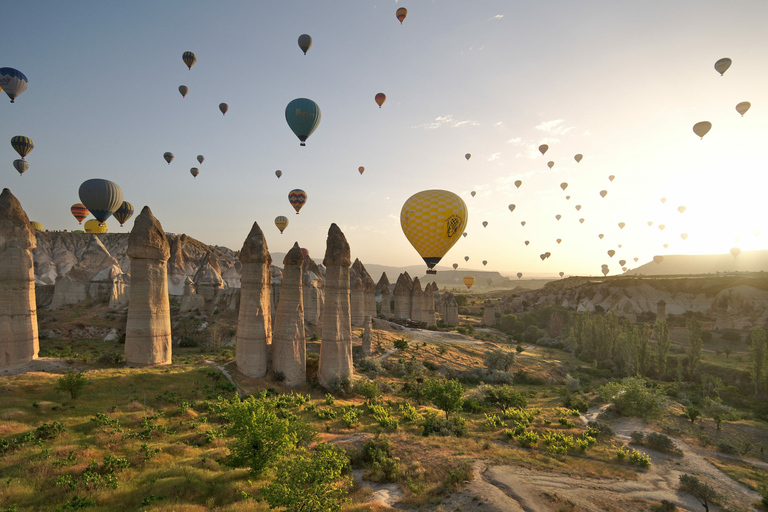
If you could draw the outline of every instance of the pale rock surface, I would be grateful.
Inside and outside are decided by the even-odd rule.
[[[112,257],[100,240],[96,235],[86,235],[89,239],[88,243],[78,262],[69,271],[65,276],[56,282],[52,302],[49,309],[57,309],[67,305],[76,304],[89,299],[102,302],[107,302],[111,294],[113,278],[122,273],[118,260]]]
[[[415,322],[423,322],[423,291],[418,277],[413,279],[410,300],[411,310],[409,318]]]
[[[367,357],[372,354],[371,346],[372,338],[372,316],[366,316],[364,324],[364,330],[362,338],[362,351],[363,355]]]
[[[202,312],[205,310],[205,299],[197,293],[195,285],[191,278],[185,277],[182,299],[180,305],[180,313],[184,314],[196,310]]]
[[[380,304],[380,313],[383,317],[388,319],[393,317],[391,303],[391,297],[390,284],[387,276],[385,272],[383,272],[376,286],[377,299]]]
[[[19,202],[6,187],[0,194],[0,368],[23,364],[37,358],[39,349],[37,313],[35,299],[33,251],[36,246],[36,237],[30,222]]]
[[[140,366],[170,364],[172,356],[171,325],[166,261],[170,258],[170,248],[161,224],[153,215],[149,207],[145,206],[135,221],[130,235],[127,252],[131,260],[131,282],[126,334],[125,353],[127,365]]]
[[[428,327],[436,325],[435,304],[435,296],[436,284],[433,282],[426,285],[424,291],[422,298],[422,321],[426,322]]]
[[[272,351],[273,368],[275,373],[281,373],[284,377],[283,383],[288,386],[299,386],[306,383],[306,350],[302,288],[302,264],[304,257],[298,244],[297,242],[285,256],[280,295],[280,300],[277,306],[274,324]]]
[[[365,316],[365,301],[362,277],[359,272],[358,268],[353,264],[349,270],[350,310],[350,315],[351,325],[360,328],[363,324]]]
[[[740,285],[720,291],[714,299],[711,309],[710,316],[715,316],[715,329],[750,329],[760,326],[764,326],[768,320],[768,291],[758,289],[754,287],[745,285]]]
[[[120,309],[126,307],[129,301],[129,291],[130,285],[126,283],[126,275],[121,273],[114,276],[112,280],[112,284],[109,299],[109,309]]]
[[[484,304],[484,311],[483,316],[481,321],[482,325],[491,327],[495,326],[496,322],[495,313],[495,307],[494,303],[490,300],[486,300]]]
[[[637,323],[637,315],[640,311],[636,304],[635,304],[633,300],[625,296],[618,301],[614,306],[613,310],[617,316],[622,317],[628,319],[632,323]]]
[[[445,292],[441,299],[441,315],[445,324],[457,326],[460,324],[458,312],[459,308],[454,296],[451,292]]]
[[[197,293],[203,297],[207,303],[213,302],[220,290],[224,288],[225,284],[221,276],[221,270],[217,260],[211,252],[208,252],[196,273],[193,279],[196,285]]]
[[[336,379],[352,378],[353,372],[351,320],[350,313],[349,269],[351,262],[349,245],[341,230],[334,222],[329,229],[326,244],[326,250],[323,264],[326,268],[325,277],[325,297],[318,377],[320,385],[326,387]]]
[[[272,330],[270,296],[271,280],[269,268],[272,262],[264,235],[255,221],[244,243],[239,256],[242,270],[236,352],[236,362],[238,370],[245,375],[252,378],[262,378],[266,376],[272,342]]]
[[[364,316],[376,317],[377,313],[376,302],[376,284],[360,260],[357,258],[351,267],[357,267],[357,271],[362,282],[364,305]]]
[[[411,312],[411,293],[413,286],[413,281],[407,272],[404,272],[399,275],[393,291],[394,301],[394,318],[402,319],[406,319],[410,318]]]
[[[180,237],[174,237],[169,240],[170,252],[170,257],[167,264],[168,280],[169,295],[178,296],[184,294],[186,281],[188,277],[187,264],[182,245],[184,236]]]
[[[666,321],[666,302],[663,300],[659,300],[657,304],[656,315],[656,320],[657,322],[662,321]]]
[[[283,271],[279,267],[272,265],[274,266],[270,266],[270,292],[271,314],[274,323],[276,309],[280,299],[280,295],[283,275]]]

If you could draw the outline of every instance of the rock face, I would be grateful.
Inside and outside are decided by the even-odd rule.
[[[318,325],[322,318],[323,298],[323,270],[309,256],[308,250],[305,254],[304,262],[302,266],[303,272],[303,294],[305,321],[309,324]]]
[[[186,313],[197,310],[202,312],[205,308],[205,301],[203,297],[197,294],[195,285],[191,278],[187,277],[185,279],[182,299],[180,305],[180,313]]]
[[[456,326],[459,325],[458,306],[454,296],[451,292],[445,292],[441,298],[440,305],[443,322],[448,325],[452,325]]]
[[[715,329],[747,329],[765,325],[768,320],[768,293],[750,286],[740,285],[720,291],[714,299],[710,316],[715,316]]]
[[[87,235],[90,239],[78,262],[70,269],[67,275],[57,281],[55,285],[53,299],[49,309],[57,309],[65,305],[76,304],[90,299],[101,302],[109,300],[111,294],[113,281],[116,276],[123,274],[118,262],[108,251],[96,235]]]
[[[221,275],[221,269],[216,259],[211,252],[208,252],[202,262],[193,279],[198,294],[202,296],[207,303],[213,302],[217,296],[220,290],[224,288],[224,282]]]
[[[411,312],[411,293],[413,286],[413,282],[407,272],[403,272],[398,278],[393,291],[394,301],[394,311],[393,313],[395,318],[404,319],[410,318]]]
[[[127,363],[132,366],[140,366],[170,364],[172,355],[170,310],[168,294],[167,268],[166,263],[170,256],[170,249],[161,224],[153,215],[149,207],[145,206],[135,221],[130,235],[127,252],[131,262],[131,281],[126,333],[125,354]]]
[[[436,288],[435,282],[426,284],[422,298],[422,319],[428,326],[432,326],[436,325],[435,310],[434,291]]]
[[[244,243],[239,256],[242,267],[241,288],[236,350],[236,362],[238,370],[245,375],[254,378],[262,378],[266,376],[272,339],[272,331],[270,298],[271,278],[269,268],[272,262],[264,235],[255,221]]]
[[[366,316],[364,324],[364,330],[362,340],[362,351],[363,355],[367,357],[371,355],[372,351],[371,349],[372,335],[372,320],[371,316]]]
[[[380,304],[380,314],[385,318],[392,318],[392,312],[390,294],[390,286],[388,278],[385,272],[383,272],[376,286],[376,295]]]
[[[493,327],[496,323],[495,312],[495,308],[494,303],[490,300],[486,300],[484,304],[484,311],[481,323],[485,326]]]
[[[115,276],[112,281],[112,285],[109,300],[109,309],[118,309],[127,307],[129,300],[129,285],[125,283],[125,275],[121,273]]]
[[[33,251],[36,246],[36,238],[29,219],[17,200],[6,187],[0,194],[0,366],[11,366],[25,363],[37,358],[39,348],[37,315],[35,300]]]
[[[325,280],[325,298],[318,378],[320,385],[326,387],[337,378],[351,378],[353,373],[351,321],[350,316],[350,295],[349,280],[350,250],[348,241],[335,223],[330,226],[327,237],[325,257],[323,263],[326,269]]]
[[[663,299],[658,301],[657,305],[656,316],[656,321],[666,321],[666,303]]]
[[[350,304],[350,319],[353,326],[359,327],[363,325],[365,314],[365,299],[362,278],[357,267],[353,264],[349,270],[349,282]],[[355,264],[359,261],[355,259]]]
[[[423,322],[423,293],[418,276],[413,281],[411,291],[410,301],[411,303],[411,310],[409,318],[415,322]]]
[[[274,372],[282,374],[284,384],[288,386],[298,386],[306,383],[306,350],[302,288],[302,264],[304,257],[298,244],[296,242],[293,247],[286,255],[283,261],[284,266],[280,297],[276,310],[272,348],[272,356]]]

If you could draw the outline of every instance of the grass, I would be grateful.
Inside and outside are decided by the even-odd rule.
[[[746,461],[715,457],[708,457],[707,460],[730,477],[755,491],[759,490],[761,485],[765,485],[768,480],[768,470],[756,466]]]

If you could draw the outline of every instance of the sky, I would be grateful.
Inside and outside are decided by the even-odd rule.
[[[336,222],[349,240],[352,256],[365,263],[398,266],[418,265],[422,260],[403,235],[399,219],[403,202],[422,189],[447,189],[459,195],[469,207],[467,232],[437,266],[531,274],[598,275],[607,263],[611,274],[646,263],[655,255],[724,253],[734,246],[746,250],[767,249],[768,127],[768,3],[763,0],[723,2],[719,0],[618,2],[557,0],[532,2],[435,0],[250,2],[246,1],[30,1],[3,9],[4,24],[18,29],[0,48],[0,65],[25,72],[30,86],[12,103],[0,96],[0,187],[11,189],[31,219],[53,230],[81,228],[69,212],[83,180],[101,178],[117,182],[137,212],[147,204],[167,232],[184,233],[209,244],[239,249],[255,220],[263,229],[271,252],[287,252],[295,241],[321,259],[329,226]],[[322,120],[303,148],[286,123],[285,105],[299,96],[313,99],[321,108]],[[18,156],[9,143],[16,134],[34,140],[27,173],[20,177],[11,164]],[[297,216],[287,200],[293,188],[306,190],[308,201]],[[709,120],[714,127],[702,140],[692,132],[693,124]],[[714,62],[728,56],[734,63],[723,76],[714,70]],[[306,32],[314,41],[306,56],[298,47],[297,38]],[[180,56],[193,50],[198,62],[189,71]],[[273,222],[281,214],[291,222],[282,236]],[[130,232],[133,218],[122,228],[111,218],[108,232]],[[742,118],[734,108],[742,100],[753,105]],[[403,6],[409,13],[401,26],[394,13]],[[373,99],[379,91],[388,97],[381,109]],[[162,157],[167,150],[176,156],[169,166]],[[185,99],[177,92],[180,84],[190,87]],[[217,107],[222,101],[230,106],[224,117]],[[548,144],[545,156],[536,148]]]

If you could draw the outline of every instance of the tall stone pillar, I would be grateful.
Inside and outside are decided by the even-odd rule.
[[[36,246],[36,237],[29,219],[18,201],[6,187],[0,195],[0,367],[22,364],[37,358],[39,349],[34,276],[33,250]]]
[[[666,319],[666,303],[662,298],[657,304],[656,322],[657,321],[665,321]]]
[[[450,325],[459,326],[459,317],[458,312],[459,308],[454,296],[451,292],[446,292],[443,296],[442,302],[444,314],[443,321],[446,325]]]
[[[385,318],[392,318],[392,309],[390,299],[390,293],[388,277],[385,272],[383,272],[376,286],[376,295],[380,296],[380,314]]]
[[[275,316],[272,349],[273,368],[275,373],[281,372],[284,377],[284,384],[288,386],[299,386],[306,383],[306,342],[305,337],[302,280],[302,265],[304,257],[298,244],[296,242],[283,259],[284,265],[280,295],[280,300],[277,306]]]
[[[318,374],[319,385],[327,387],[334,378],[351,378],[353,373],[352,352],[352,342],[350,312],[349,266],[351,262],[349,245],[344,235],[334,222],[328,231],[326,251],[323,264],[326,268],[325,279],[325,298],[323,316],[322,338]]]
[[[363,294],[364,316],[376,317],[376,284],[360,260],[356,259],[352,266],[357,272],[360,277],[362,284]]]
[[[242,267],[239,316],[237,333],[236,358],[237,369],[246,376],[253,378],[262,378],[266,376],[272,337],[271,308],[270,304],[271,286],[270,266],[272,261],[264,235],[258,224],[254,222],[251,230],[243,244],[239,257]]]
[[[410,318],[415,322],[423,322],[423,293],[418,276],[413,281],[411,291],[411,309]]]
[[[492,327],[496,324],[494,303],[490,300],[486,300],[484,304],[484,313],[482,319],[482,325]]]
[[[363,355],[367,357],[372,354],[371,344],[372,340],[372,319],[370,316],[366,316],[364,324],[364,330],[362,338],[362,351]]]
[[[422,321],[426,322],[428,327],[436,325],[435,312],[435,292],[434,294],[435,287],[434,283],[428,283],[425,288],[422,299],[423,310],[422,317]]]
[[[170,258],[170,248],[160,222],[153,216],[149,207],[145,206],[135,221],[129,238],[127,252],[131,262],[131,285],[129,291],[129,302],[126,331],[125,354],[127,364],[131,366],[142,366],[170,364],[172,357],[171,325],[166,261]]]
[[[393,291],[394,301],[394,318],[406,319],[411,317],[411,291],[414,283],[406,271],[398,276],[398,278]]]
[[[363,326],[365,315],[365,299],[362,279],[357,267],[353,264],[349,270],[350,309],[350,315],[351,325],[358,327]]]

